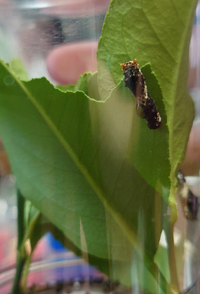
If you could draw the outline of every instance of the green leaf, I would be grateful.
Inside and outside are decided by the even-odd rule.
[[[68,86],[63,85],[59,85],[54,87],[56,88],[63,92],[72,91],[74,91],[75,85],[66,85]]]
[[[26,81],[28,80],[28,75],[23,64],[22,63],[20,59],[16,58],[14,59],[12,59],[11,62],[11,68],[14,72],[21,80]]]
[[[80,76],[78,81],[77,82],[75,86],[75,89],[73,90],[77,91],[79,90],[84,92],[87,96],[88,94],[88,85],[90,81],[94,74],[93,74],[89,72],[90,73],[85,73],[81,76]]]
[[[23,194],[69,238],[77,247],[81,247],[81,235],[85,236],[87,243],[87,251],[101,258],[110,258],[108,246],[112,246],[112,259],[128,259],[133,249],[131,243],[135,245],[139,243],[149,256],[153,256],[156,250],[162,226],[158,227],[156,219],[161,223],[161,201],[158,193],[162,194],[162,183],[169,169],[166,165],[166,156],[162,155],[165,161],[164,170],[155,171],[156,175],[160,174],[158,180],[155,175],[148,184],[134,166],[134,160],[138,155],[132,152],[135,143],[139,148],[137,140],[129,139],[133,133],[132,124],[134,118],[144,131],[144,135],[137,132],[135,136],[147,136],[150,149],[147,149],[146,158],[151,157],[150,151],[154,149],[154,144],[159,144],[156,133],[149,130],[146,126],[146,122],[135,116],[134,107],[134,99],[125,92],[125,98],[122,94],[124,90],[117,92],[105,103],[96,102],[87,98],[82,92],[71,92],[63,93],[56,89],[45,79],[37,79],[27,82],[21,82],[9,72],[5,65],[1,64],[0,73],[0,131],[11,161],[13,171],[17,178],[18,184]],[[4,84],[4,77],[10,75],[14,82],[10,85]],[[162,145],[167,138],[165,131],[160,133],[159,137],[163,135]],[[159,153],[166,153],[158,147]],[[112,228],[108,236],[108,227]],[[138,222],[140,222],[140,230],[138,230]],[[166,130],[164,124],[162,130]],[[151,238],[152,234],[156,238]],[[155,183],[157,192],[154,188]],[[149,139],[153,136],[153,140]]]
[[[167,115],[167,122],[170,133],[169,142],[170,158],[172,166],[171,176],[174,185],[175,179],[174,175],[178,164],[182,161],[184,156],[189,133],[194,115],[194,108],[193,103],[189,96],[187,88],[189,45],[194,14],[197,2],[196,0],[159,1],[137,0],[133,1],[113,0],[110,5],[109,11],[106,17],[98,49],[98,55],[99,89],[103,100],[110,95],[112,91],[119,83],[122,78],[122,72],[119,64],[136,58],[141,65],[150,62],[153,70],[155,72],[162,89]],[[160,113],[162,118],[162,111]]]
[[[90,81],[94,74],[93,74],[89,72],[88,73],[84,73],[84,74],[80,76],[76,84],[74,85],[59,85],[54,87],[57,89],[58,89],[63,92],[71,91],[75,92],[79,90],[83,92],[87,95],[88,95],[88,85]]]
[[[126,284],[131,282],[130,272],[131,262],[131,257],[134,253],[134,248],[148,260],[148,264],[152,263],[157,248],[162,226],[162,216],[166,211],[166,205],[163,206],[160,194],[164,197],[170,185],[167,175],[170,170],[166,147],[164,151],[159,145],[168,140],[167,129],[163,123],[162,132],[157,134],[147,128],[146,122],[135,115],[135,100],[124,87],[116,88],[111,98],[104,103],[91,100],[82,92],[70,92],[64,93],[55,88],[45,79],[37,79],[27,82],[20,82],[2,62],[0,69],[0,131],[21,191],[49,220],[59,228],[76,247],[81,249],[97,259],[105,259],[104,268],[106,272],[106,260],[111,260],[114,267],[109,274],[113,277],[117,277]],[[155,150],[155,146],[160,160],[164,160],[165,164],[156,166],[155,175],[150,177],[149,183],[141,176],[137,169],[148,169],[152,174],[152,154]],[[141,136],[150,145],[144,154],[133,152],[142,148],[143,141],[137,139]],[[94,75],[93,85],[88,88],[98,100],[98,89],[95,83],[96,79]],[[156,83],[155,76],[151,74],[149,66],[146,66],[147,75]],[[155,87],[155,94],[160,97],[161,93],[158,83]],[[13,83],[7,84],[4,79],[9,76]],[[138,154],[141,158],[141,168],[138,164]],[[158,107],[163,108],[162,99]],[[134,133],[137,124],[137,132]]]
[[[69,91],[73,91],[75,92],[79,90],[82,91],[87,95],[88,95],[88,84],[90,81],[93,75],[92,73],[88,72],[89,73],[84,73],[84,74],[80,76],[76,84],[74,85],[66,85],[68,86],[63,85],[59,85],[55,87],[61,91],[65,92]]]

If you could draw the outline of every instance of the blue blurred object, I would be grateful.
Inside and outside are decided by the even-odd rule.
[[[50,248],[60,252],[70,251],[66,249],[60,241],[56,240],[50,232],[49,232],[45,234],[46,239],[47,238],[49,246],[50,246]]]
[[[89,264],[82,258],[78,256],[77,256],[72,252],[63,246],[61,242],[55,239],[53,235],[49,232],[44,235],[47,240],[49,248],[57,254],[53,259],[51,257],[51,262],[56,264],[58,265],[54,270],[54,274],[56,278],[57,281],[62,280],[64,281],[69,280],[79,281],[82,280],[89,280],[98,279],[102,280],[102,279],[104,275],[97,269]]]

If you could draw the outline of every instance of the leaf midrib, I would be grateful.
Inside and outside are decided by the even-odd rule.
[[[80,162],[70,146],[66,142],[54,124],[50,119],[41,106],[35,99],[33,95],[28,91],[24,85],[12,71],[12,70],[3,63],[5,62],[1,62],[4,67],[10,74],[15,80],[24,92],[29,98],[32,103],[40,114],[49,127],[57,138],[61,144],[65,149],[85,178],[89,184],[98,196],[102,202],[111,214],[115,220],[120,226],[122,230],[139,253],[141,251],[139,245],[137,244],[136,237],[132,230],[127,225],[123,218],[115,211],[109,203],[104,195],[103,191],[101,189],[93,180],[87,169]],[[66,91],[74,94],[76,93],[80,93],[84,94],[85,98],[87,98],[83,91],[78,91],[74,92],[72,91]],[[89,99],[99,103],[104,103],[104,101],[97,101],[94,99]],[[59,91],[58,89],[55,90]]]

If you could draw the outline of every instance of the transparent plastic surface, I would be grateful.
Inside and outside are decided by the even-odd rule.
[[[12,1],[8,2],[0,2],[0,57],[7,62],[15,64],[16,59],[20,59],[27,73],[25,79],[38,78],[44,76],[50,80],[54,85],[61,84],[66,85],[75,84],[81,74],[87,71],[97,71],[96,54],[98,41],[101,34],[102,26],[110,1],[74,1]],[[83,290],[80,285],[84,283],[84,291],[93,291],[93,285],[99,281],[108,281],[107,276],[98,267],[98,263],[93,267],[88,264],[87,243],[83,234],[81,239],[82,251],[77,254],[63,247],[59,250],[47,234],[38,246],[30,268],[27,284],[29,288],[36,283],[43,286],[47,284],[55,284],[61,280],[68,283],[66,291]],[[178,219],[175,226],[174,234],[175,250],[178,267],[180,289],[193,294],[200,293],[200,281],[199,277],[200,271],[200,231],[199,212],[196,220],[186,220],[183,204],[177,194],[178,212]],[[7,294],[11,288],[15,270],[14,266],[16,254],[16,204],[15,200],[16,194],[15,178],[11,174],[11,170],[7,162],[8,171],[4,166],[1,170],[0,195],[0,232],[1,239],[0,270],[0,293]],[[196,161],[196,154],[200,147],[200,32],[200,5],[198,5],[193,27],[193,32],[190,47],[190,66],[188,82],[188,87],[195,104],[195,118],[190,136],[186,160],[180,167],[184,174],[189,188],[195,196],[199,198],[200,192],[200,160]],[[140,289],[140,282],[147,278],[140,273],[140,263],[135,256],[127,275],[131,283],[127,286],[117,284],[116,288],[109,287],[105,289],[105,284],[101,284],[101,289],[95,288],[99,292],[107,292],[126,293],[128,289],[134,293],[147,293]],[[163,230],[159,242],[159,251],[155,258],[161,269],[162,274],[170,280],[169,275],[162,266],[162,261],[166,262],[166,253],[168,246]],[[108,253],[110,257],[110,271],[114,273],[118,266],[118,262],[112,260],[112,254],[116,248],[109,246]],[[113,233],[112,222],[108,222],[107,237]],[[77,217],[76,211],[72,211],[72,222]],[[76,48],[81,48],[79,54],[74,54]],[[117,183],[119,190],[124,183]],[[80,218],[80,227],[82,230],[82,222]],[[98,227],[94,233],[98,234]],[[7,79],[8,84],[13,82]],[[95,216],[101,220],[100,215]],[[2,143],[2,150],[5,151]],[[109,214],[105,216],[109,219]],[[126,277],[122,279],[126,282]]]
[[[46,66],[46,58],[48,54],[52,49],[65,44],[87,43],[92,41],[97,42],[100,36],[103,22],[110,1],[105,0],[103,1],[28,1],[13,1],[1,3],[0,19],[1,49],[1,58],[7,61],[17,57],[22,61],[26,68],[29,78],[46,76],[50,79]],[[87,58],[94,62],[95,58],[96,48],[89,53]]]

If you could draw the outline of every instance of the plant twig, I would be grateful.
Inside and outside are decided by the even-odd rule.
[[[174,238],[173,234],[174,230],[174,224],[172,224],[170,223],[169,227],[168,242],[169,261],[170,273],[171,284],[174,289],[178,292],[180,291],[179,286],[178,276],[177,271],[176,260],[175,251]]]
[[[20,282],[22,274],[23,269],[26,259],[26,257],[21,256],[21,254],[19,251],[17,255],[16,267],[16,271],[12,289],[11,294],[19,294],[21,293],[20,288]]]
[[[25,230],[24,227],[24,210],[25,200],[19,190],[18,188],[17,193],[17,206],[18,210],[17,225],[18,238],[17,247],[17,254],[16,267],[16,271],[13,286],[11,293],[12,294],[19,294],[20,292],[20,282],[24,265],[27,257],[26,258],[26,253],[25,248],[22,248],[21,245],[23,241],[24,237]]]
[[[25,248],[25,244],[26,240],[31,239],[32,235],[33,235],[33,231],[36,224],[41,213],[38,211],[28,225],[24,238],[22,242],[22,247],[24,246]],[[26,289],[28,273],[34,248],[31,248],[31,252],[27,257],[26,262],[24,266],[24,271],[22,279],[22,290],[24,290]]]
[[[171,286],[174,291],[178,293],[180,292],[178,277],[177,271],[176,260],[175,252],[174,237],[174,226],[177,220],[177,207],[174,195],[175,195],[175,192],[173,187],[172,186],[170,193],[170,199],[169,203],[170,207],[170,217],[166,227],[166,235],[168,246],[168,254],[169,264],[170,274]]]

